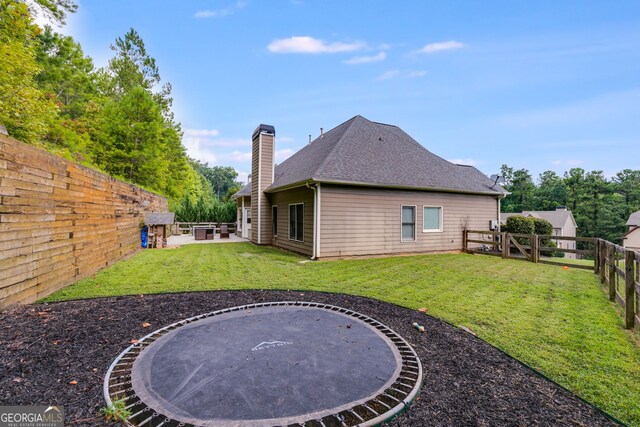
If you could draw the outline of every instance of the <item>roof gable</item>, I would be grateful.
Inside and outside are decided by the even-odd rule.
[[[146,213],[145,218],[145,223],[149,225],[169,225],[174,224],[175,220],[175,214],[170,212],[163,213],[157,212],[152,213]]]
[[[503,190],[474,167],[453,164],[430,152],[398,127],[372,122],[360,116],[356,116],[315,139],[276,168],[274,183],[267,189],[272,191],[306,181],[328,182],[361,185],[369,185],[444,190],[464,192],[502,194]]]
[[[626,223],[627,226],[640,226],[640,211],[635,211],[637,212],[632,213]]]
[[[573,223],[573,225],[577,227],[576,223],[571,211],[567,210],[556,210],[552,211],[525,211],[521,214],[526,215],[530,215],[534,217],[539,218],[546,220],[550,222],[554,228],[564,228],[569,220]]]

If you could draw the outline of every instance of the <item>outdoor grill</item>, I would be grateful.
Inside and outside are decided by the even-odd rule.
[[[382,323],[354,311],[330,305],[306,302],[274,302],[247,305],[220,310],[186,319],[153,332],[129,347],[114,360],[105,377],[104,396],[108,404],[122,400],[131,414],[127,421],[132,425],[153,427],[202,426],[326,426],[378,425],[404,411],[417,395],[422,379],[422,366],[415,352],[403,338]]]

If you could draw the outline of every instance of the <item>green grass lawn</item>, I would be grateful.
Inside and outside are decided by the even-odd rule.
[[[592,272],[531,263],[481,255],[453,254],[300,263],[306,258],[274,249],[258,247],[247,243],[216,245],[188,245],[175,249],[143,251],[47,298],[47,302],[106,296],[209,290],[270,289],[338,292],[371,297],[412,308],[427,307],[429,314],[456,325],[463,325],[476,332],[478,336],[532,367],[628,424],[640,426],[640,352],[638,334],[624,330],[622,319],[613,304],[609,302]]]

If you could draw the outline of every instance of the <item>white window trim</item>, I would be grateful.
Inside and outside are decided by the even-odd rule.
[[[417,240],[417,205],[401,205],[400,220],[400,232],[401,242],[411,243],[412,242],[416,242]],[[403,224],[403,218],[402,216],[403,212],[403,208],[405,208],[406,207],[413,207],[414,209],[414,238],[411,240],[405,240],[403,237],[403,232],[402,228]]]
[[[424,205],[422,206],[423,210],[423,227],[422,232],[425,233],[439,233],[443,232],[443,222],[444,210],[443,206],[431,205]],[[439,221],[440,227],[439,229],[425,229],[425,225],[424,210],[426,208],[439,208],[440,210],[440,217]]]
[[[304,210],[305,212],[304,202],[299,202],[301,203],[293,203],[288,205],[288,240],[298,242],[304,242]],[[298,240],[294,238],[291,238],[291,214],[290,216],[291,211],[290,207],[292,206],[296,206],[298,205],[302,205],[303,209],[302,221],[303,229],[303,240]]]
[[[272,233],[273,231],[273,218],[274,220],[273,214],[274,210],[279,213],[278,205],[272,205],[271,220],[272,218]],[[273,233],[273,237],[278,237],[278,235],[277,231],[279,218],[276,218],[275,224],[276,226],[276,233]]]

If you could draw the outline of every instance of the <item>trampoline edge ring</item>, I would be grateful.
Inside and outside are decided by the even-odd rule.
[[[360,402],[350,408],[320,419],[310,419],[293,425],[322,426],[334,425],[345,426],[375,426],[391,420],[406,411],[418,395],[423,378],[423,370],[422,365],[415,351],[403,337],[382,323],[362,313],[328,304],[298,301],[280,301],[278,302],[256,303],[226,308],[190,317],[165,326],[142,337],[137,342],[130,345],[116,357],[109,367],[104,377],[103,396],[108,406],[112,406],[115,402],[124,400],[126,406],[132,413],[126,421],[128,426],[172,426],[184,422],[164,415],[162,409],[150,406],[138,396],[133,388],[131,375],[134,363],[143,350],[168,333],[191,323],[228,313],[241,312],[248,310],[266,307],[301,307],[322,309],[357,319],[379,334],[387,337],[388,341],[394,345],[400,357],[399,367],[390,387],[382,390],[381,394],[376,394],[364,403]],[[322,422],[328,417],[335,417],[337,424]],[[344,414],[355,421],[345,422]],[[382,406],[387,407],[384,411],[379,410]]]

